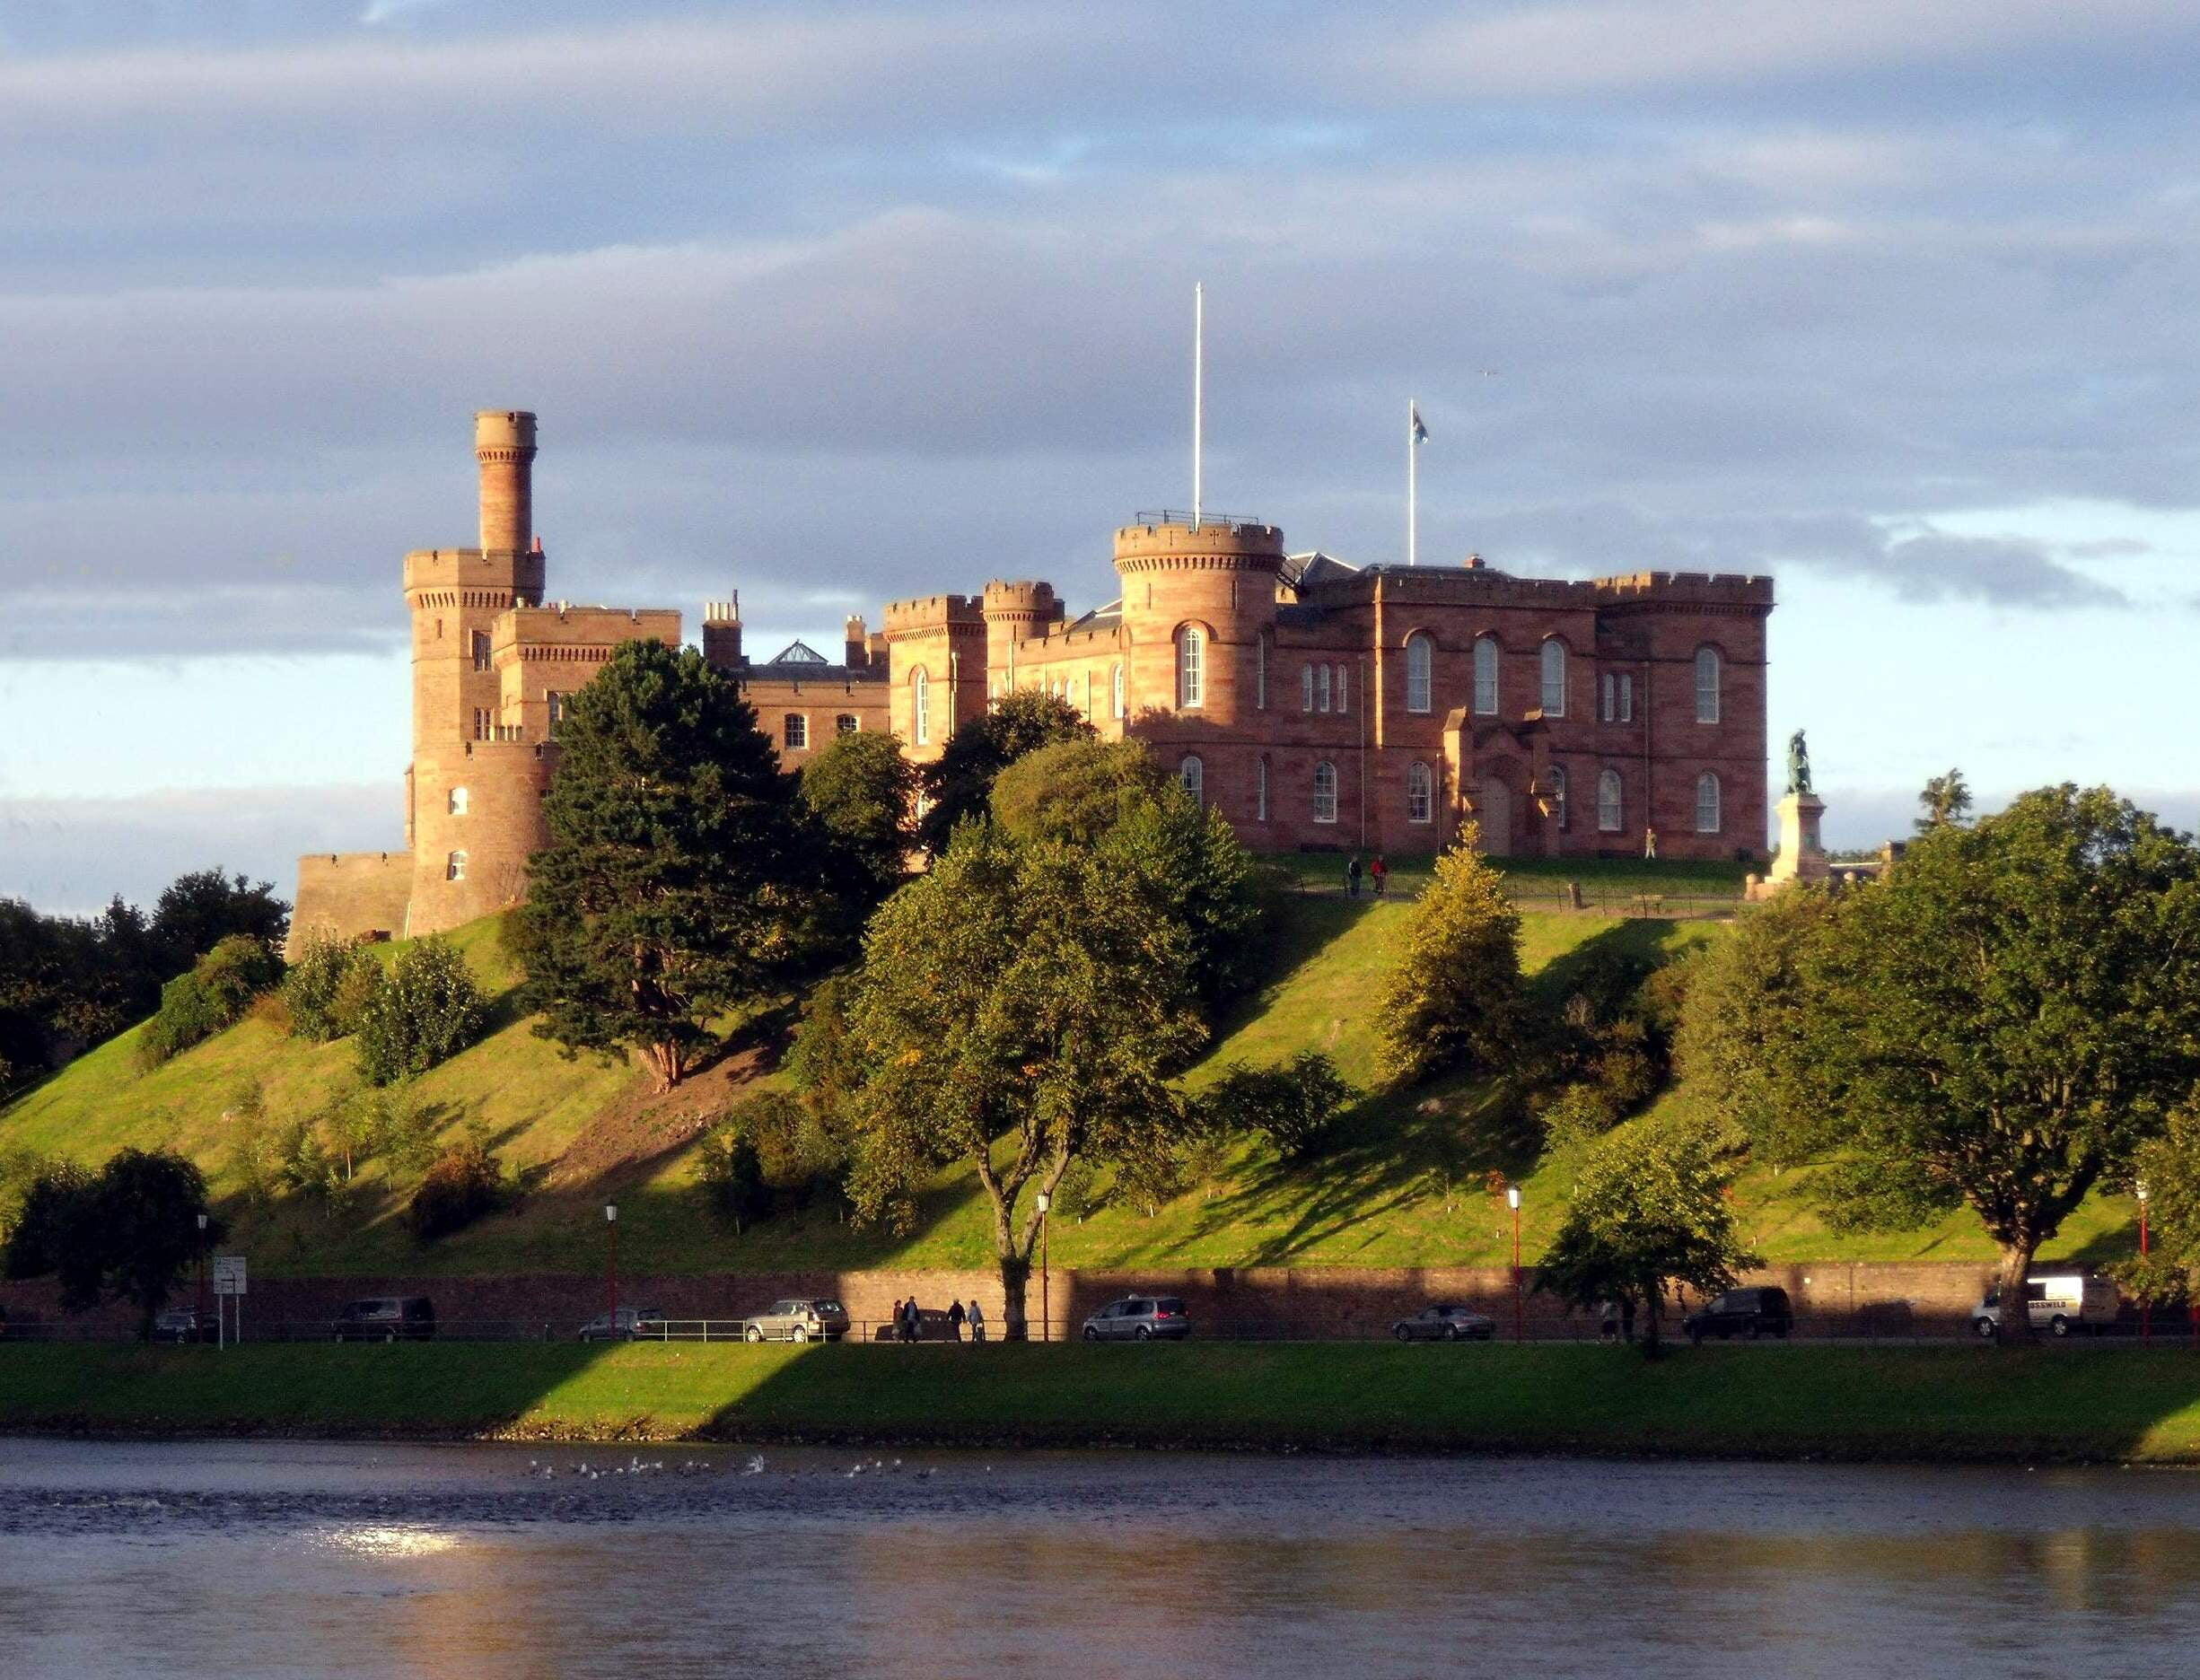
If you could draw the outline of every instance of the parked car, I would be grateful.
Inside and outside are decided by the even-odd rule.
[[[1115,1301],[1091,1315],[1083,1323],[1082,1333],[1083,1340],[1122,1339],[1146,1341],[1156,1339],[1182,1339],[1188,1335],[1190,1324],[1183,1301],[1178,1298],[1132,1297]]]
[[[1730,1340],[1738,1334],[1752,1341],[1767,1334],[1785,1339],[1793,1327],[1793,1310],[1784,1289],[1772,1286],[1753,1286],[1730,1290],[1684,1318],[1682,1327],[1692,1342],[1699,1343],[1710,1335]]]
[[[427,1298],[368,1298],[349,1302],[342,1310],[334,1326],[335,1341],[369,1341],[429,1340],[435,1335],[436,1323],[433,1304]]]
[[[1421,1340],[1491,1340],[1496,1328],[1494,1319],[1459,1305],[1442,1304],[1429,1306],[1418,1313],[1395,1323],[1391,1333],[1401,1343]]]
[[[2043,1274],[2028,1278],[2026,1286],[2027,1309],[2033,1328],[2044,1329],[2059,1338],[2082,1331],[2100,1334],[2118,1320],[2120,1299],[2113,1281],[2084,1273]],[[2002,1311],[1999,1285],[1990,1288],[1971,1315],[1972,1331],[1984,1340],[1997,1335]]]
[[[844,1305],[836,1299],[821,1298],[793,1298],[776,1301],[765,1312],[750,1317],[746,1323],[743,1338],[751,1343],[776,1340],[802,1343],[820,1340],[837,1343],[851,1330],[851,1321]]]
[[[153,1340],[184,1343],[213,1339],[213,1327],[202,1322],[194,1309],[172,1309],[157,1314],[153,1325]]]
[[[668,1332],[666,1318],[662,1310],[654,1308],[620,1308],[616,1313],[600,1315],[583,1325],[579,1333],[579,1339],[584,1343],[603,1340],[667,1339]]]

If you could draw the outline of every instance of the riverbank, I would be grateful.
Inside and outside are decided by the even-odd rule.
[[[1973,1348],[1682,1347],[1654,1364],[1627,1348],[1574,1345],[1231,1344],[890,1348],[440,1343],[356,1346],[267,1344],[225,1350],[50,1343],[0,1347],[0,1431],[126,1435],[247,1434],[448,1439],[706,1439],[976,1445],[1200,1447],[1276,1450],[1501,1451],[1906,1461],[2200,1463],[2200,1361],[2185,1350],[2050,1347],[2022,1354]]]

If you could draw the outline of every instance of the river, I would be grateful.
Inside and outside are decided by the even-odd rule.
[[[654,1676],[2155,1676],[2187,1671],[2200,1601],[2200,1479],[2188,1473],[1473,1459],[419,1446],[282,1442],[102,1443],[0,1439],[0,1674],[9,1680],[407,1676],[416,1680],[652,1680]]]

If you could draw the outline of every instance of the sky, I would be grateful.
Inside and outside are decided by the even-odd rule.
[[[1207,288],[1207,504],[1280,523],[1292,547],[1396,564],[1404,551],[1404,405],[1422,406],[1421,556],[1552,576],[1672,569],[1773,573],[1771,737],[1807,727],[1831,845],[1866,845],[1906,830],[1924,777],[1960,766],[1986,808],[2047,782],[2108,783],[2183,827],[2200,822],[2200,764],[2188,742],[2200,562],[2200,8],[2182,0],[1487,0],[1478,4],[583,4],[574,0],[157,0],[71,5],[0,2],[0,894],[78,912],[214,862],[292,887],[297,852],[399,846],[408,731],[401,553],[475,540],[470,413],[486,407],[539,413],[535,508],[556,598],[683,608],[739,589],[751,646],[836,643],[844,614],[999,575],[1050,577],[1078,610],[1110,597],[1109,534],[1136,511],[1189,499],[1191,287]]]

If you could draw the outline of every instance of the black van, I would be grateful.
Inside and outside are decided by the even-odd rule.
[[[1767,1334],[1784,1339],[1791,1334],[1795,1317],[1785,1290],[1773,1285],[1731,1289],[1684,1319],[1683,1328],[1692,1342],[1699,1344],[1709,1335],[1729,1340],[1739,1334],[1752,1341]]]
[[[435,1314],[428,1298],[369,1298],[349,1302],[342,1310],[333,1328],[335,1341],[368,1341],[430,1340],[435,1335]]]

